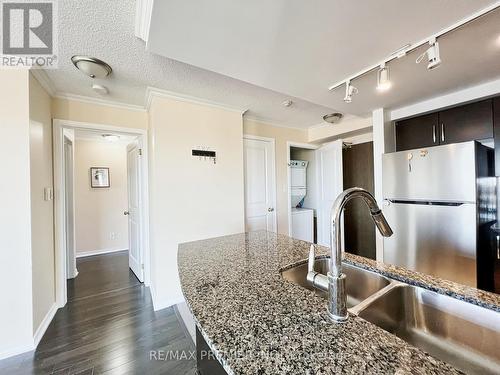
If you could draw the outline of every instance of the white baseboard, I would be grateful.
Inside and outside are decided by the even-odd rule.
[[[33,342],[30,342],[25,345],[21,346],[1,352],[0,353],[0,360],[7,359],[7,358],[22,354],[33,350],[36,348],[33,346]]]
[[[103,249],[90,251],[80,252],[76,252],[76,258],[86,257],[91,256],[98,255],[116,252],[129,250],[127,249],[114,249],[110,248],[112,249]]]
[[[35,349],[38,345],[43,336],[55,315],[58,309],[58,307],[56,303],[54,301],[54,303],[49,310],[36,331],[33,338],[34,343],[34,347]]]

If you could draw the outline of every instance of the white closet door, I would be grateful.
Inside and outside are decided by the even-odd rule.
[[[343,190],[342,150],[343,140],[338,140],[323,146],[316,151],[316,158],[318,162],[319,182],[319,193],[317,217],[318,219],[318,243],[325,246],[330,246],[330,229],[331,225],[330,220],[331,209],[336,198]]]
[[[244,158],[245,180],[245,219],[246,231],[264,230],[276,232],[275,190],[274,145],[272,141],[252,139],[244,139]]]

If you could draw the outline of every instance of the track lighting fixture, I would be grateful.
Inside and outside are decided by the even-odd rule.
[[[380,91],[385,91],[389,89],[392,85],[391,80],[390,82],[389,71],[387,67],[385,62],[380,65],[380,68],[377,74],[377,90]]]
[[[440,54],[439,49],[439,44],[434,37],[428,41],[430,46],[423,54],[421,54],[416,60],[417,65],[419,63],[427,56],[428,62],[427,68],[428,70],[432,70],[437,68],[440,66],[441,62]]]
[[[358,93],[358,89],[355,87],[351,85],[350,80],[349,80],[345,82],[346,88],[345,96],[344,98],[344,102],[349,103],[353,102],[352,101],[352,97],[353,95]]]

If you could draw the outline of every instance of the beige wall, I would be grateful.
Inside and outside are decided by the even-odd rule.
[[[130,128],[147,129],[148,125],[148,115],[146,111],[142,111],[111,106],[85,102],[81,101],[58,98],[54,98],[52,102],[52,110],[53,118],[58,119],[94,123]]]
[[[0,293],[1,297],[0,320],[0,358],[27,350],[33,343],[32,277],[31,260],[30,164],[29,91],[29,74],[28,70],[0,70],[0,130],[2,135],[0,139],[0,157],[2,169],[0,176],[0,194],[2,198],[0,217],[0,237],[2,242],[0,248],[0,262],[3,266],[0,275]]]
[[[75,232],[76,254],[78,255],[86,252],[128,249],[128,223],[127,218],[123,213],[128,208],[127,185],[127,162],[126,145],[107,143],[101,141],[81,140],[75,140],[74,152],[75,178],[74,182],[75,200]],[[90,167],[110,167],[110,188],[90,188]]]
[[[51,98],[34,77],[30,75],[29,87],[30,109],[30,126],[31,212],[32,248],[33,294],[33,328],[35,332],[55,302],[55,265],[54,242],[54,209],[53,200],[45,201],[44,196],[44,187],[53,188],[52,148]]]
[[[243,124],[244,134],[254,135],[271,138],[275,138],[276,170],[277,198],[277,211],[278,233],[288,234],[288,179],[287,142],[294,142],[307,143],[307,131],[305,130],[271,126],[271,125],[245,119]]]
[[[241,114],[212,107],[156,97],[152,100],[150,112],[150,204],[153,293],[155,300],[155,308],[160,308],[183,301],[177,270],[177,247],[179,243],[241,232],[244,230],[243,142]],[[217,164],[191,156],[191,149],[197,146],[210,147],[217,152]]]

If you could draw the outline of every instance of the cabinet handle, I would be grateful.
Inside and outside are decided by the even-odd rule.
[[[434,124],[432,128],[433,138],[433,143],[436,143],[436,127]]]
[[[496,236],[497,242],[496,240],[497,246],[497,260],[500,260],[500,236]]]
[[[444,142],[445,140],[445,132],[444,123],[441,123],[441,141]]]

